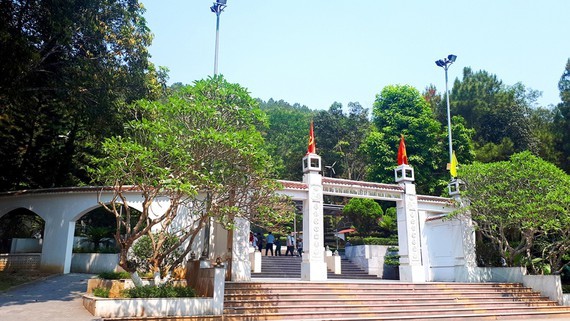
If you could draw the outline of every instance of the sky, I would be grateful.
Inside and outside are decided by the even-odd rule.
[[[331,0],[227,0],[228,5],[220,17],[218,70],[229,82],[242,84],[254,98],[282,100],[303,105],[313,109],[328,109],[333,102],[340,102],[346,107],[349,102],[359,102],[364,108],[371,108],[376,96],[385,86],[398,84],[415,86],[421,93],[431,83],[442,93],[445,89],[445,75],[443,69],[435,65],[435,61],[451,54],[457,55],[457,60],[449,69],[449,87],[456,78],[462,79],[463,67],[471,67],[474,71],[483,70],[496,75],[506,86],[520,82],[527,87],[543,93],[537,104],[544,107],[560,103],[558,82],[570,57],[570,24],[567,18],[570,8],[570,0],[460,0],[454,1],[424,0],[371,0],[367,1]],[[169,67],[170,83],[180,82],[186,84],[214,75],[216,15],[209,10],[213,0],[140,0],[146,9],[144,16],[154,37],[150,51],[154,65]]]

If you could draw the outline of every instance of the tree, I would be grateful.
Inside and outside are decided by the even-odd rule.
[[[473,72],[471,68],[466,67],[463,71],[463,80],[456,79],[452,89],[451,114],[463,116],[466,126],[476,130],[473,138],[476,145],[476,156],[478,160],[484,158],[489,159],[489,154],[480,155],[480,150],[492,150],[495,146],[504,145],[506,139],[511,141],[515,152],[530,150],[536,153],[537,143],[533,136],[528,116],[540,93],[526,87],[519,83],[512,86],[506,86],[496,76],[485,71]],[[440,108],[444,108],[442,101]]]
[[[345,124],[346,128],[344,137],[338,141],[335,150],[340,160],[340,167],[343,171],[341,177],[351,180],[363,180],[366,174],[366,158],[360,147],[369,133],[371,127],[371,123],[369,119],[369,110],[363,107],[357,102],[348,102],[349,113]]]
[[[93,252],[97,253],[100,249],[100,245],[103,244],[107,247],[110,243],[110,241],[113,236],[113,229],[109,227],[101,226],[89,226],[86,230],[82,235],[86,239],[82,240],[84,243],[93,244]]]
[[[369,110],[363,107],[357,102],[348,102],[348,114],[343,113],[343,105],[335,101],[327,111],[319,111],[315,116],[314,120],[317,145],[317,151],[322,157],[324,166],[330,166],[325,170],[324,175],[332,177],[359,180],[364,178],[366,171],[366,167],[365,158],[362,154],[359,149],[370,129]]]
[[[370,233],[377,230],[383,214],[383,210],[379,204],[373,200],[367,199],[352,198],[343,209],[343,215],[348,216],[356,229],[361,235],[370,235]]]
[[[562,156],[560,151],[557,150],[556,137],[557,128],[556,128],[554,120],[555,116],[555,109],[547,108],[536,108],[531,110],[529,117],[532,132],[537,142],[537,155],[543,159],[555,164],[563,169],[563,164],[559,162]]]
[[[130,108],[136,119],[125,124],[125,135],[108,139],[104,143],[105,156],[98,159],[95,177],[101,183],[113,186],[114,198],[110,203],[100,203],[115,215],[117,227],[115,238],[120,248],[119,265],[138,279],[136,263],[129,251],[138,239],[146,235],[150,240],[153,251],[147,262],[157,278],[162,274],[169,275],[191,250],[191,245],[201,229],[211,218],[231,230],[236,218],[243,217],[258,225],[278,224],[289,222],[292,208],[288,200],[276,195],[277,183],[270,178],[273,167],[271,159],[263,148],[264,140],[257,128],[265,126],[266,118],[256,103],[240,85],[228,83],[221,75],[207,80],[198,81],[192,86],[182,87],[167,98],[160,101],[140,101]],[[142,211],[136,222],[131,223],[132,211],[127,205],[122,212],[120,204],[129,204],[124,192],[134,188],[141,191],[143,196]],[[151,203],[162,197],[170,201],[163,215],[151,215]],[[167,267],[163,264],[170,254],[179,250],[181,254]],[[189,211],[183,217],[179,213],[184,208]],[[162,233],[153,233],[158,227]],[[172,243],[173,235],[178,241]]]
[[[442,95],[437,92],[437,88],[432,83],[426,87],[422,95],[426,101],[429,105],[435,118],[442,124],[447,124],[447,106],[443,99]]]
[[[558,85],[562,102],[557,105],[554,112],[554,139],[556,148],[559,153],[559,158],[557,163],[567,172],[570,173],[570,59],[568,59],[565,69]]]
[[[301,180],[302,176],[302,171],[301,160],[307,149],[307,135],[312,112],[305,106],[301,106],[297,104],[291,105],[283,100],[275,101],[271,99],[267,102],[260,101],[260,108],[267,114],[269,122],[268,128],[264,130],[265,134],[264,138],[267,144],[269,152],[279,165],[276,171],[277,178],[291,180]]]
[[[561,258],[567,254],[570,243],[568,236],[570,227],[570,177],[557,167],[537,157],[527,151],[512,155],[509,161],[490,163],[476,163],[459,168],[459,174],[466,183],[467,187],[464,195],[470,205],[462,210],[469,211],[478,231],[492,243],[509,266],[526,263],[529,268],[533,268],[532,262],[537,262],[536,258],[550,262],[551,271],[560,272],[566,263]],[[541,245],[536,240],[549,239]]]
[[[317,112],[314,117],[314,127],[317,152],[322,158],[323,165],[330,166],[335,162],[339,163],[334,167],[337,177],[341,174],[344,169],[341,166],[339,156],[336,151],[335,148],[338,144],[347,134],[346,124],[347,120],[343,112],[343,107],[341,103],[335,102],[326,110],[322,110]],[[323,172],[323,174],[329,176],[333,176],[332,170]]]
[[[448,158],[444,143],[446,136],[440,124],[434,118],[428,104],[416,89],[410,86],[386,86],[377,97],[374,105],[372,121],[375,127],[368,136],[362,147],[368,158],[368,178],[373,181],[382,182],[393,181],[393,170],[396,165],[396,155],[401,134],[405,136],[408,157],[410,165],[414,167],[418,191],[424,193],[434,193],[441,192],[449,179],[445,164]],[[457,133],[456,130],[463,130],[459,122],[453,129],[457,137],[469,139],[469,132]],[[457,140],[454,148],[464,150],[462,153],[469,154],[469,144],[459,144]]]
[[[162,86],[160,80],[165,78],[164,70],[157,70],[149,62],[148,48],[152,37],[143,17],[144,8],[136,0],[116,1],[78,1],[68,0],[48,1],[31,0],[27,1],[0,1],[0,118],[0,138],[3,142],[0,146],[0,168],[4,174],[0,178],[0,190],[64,186],[89,183],[89,178],[86,169],[91,155],[97,154],[99,144],[103,139],[121,131],[123,119],[118,111],[127,103],[137,99],[159,95]]]

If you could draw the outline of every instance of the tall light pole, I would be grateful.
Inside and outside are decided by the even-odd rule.
[[[447,58],[441,59],[435,62],[437,66],[442,67],[445,71],[445,86],[447,102],[447,115],[448,127],[449,149],[449,159],[450,165],[452,162],[452,152],[453,154],[452,139],[451,121],[450,110],[450,105],[448,85],[448,69],[451,64],[456,61],[457,55],[450,54]]]
[[[211,11],[216,14],[216,34],[215,47],[214,68],[214,75],[215,77],[218,73],[218,61],[219,39],[219,30],[220,16],[223,11],[226,7],[227,0],[216,0],[216,2],[214,2],[212,7],[210,7]]]

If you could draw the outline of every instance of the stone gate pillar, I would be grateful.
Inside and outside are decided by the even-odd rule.
[[[425,282],[426,278],[425,271],[422,260],[422,246],[421,242],[422,236],[419,219],[418,204],[416,189],[414,183],[414,172],[412,167],[406,164],[402,164],[395,169],[395,177],[396,181],[404,190],[403,199],[397,202],[397,212],[398,238],[400,261],[400,280],[410,282]]]
[[[243,218],[235,218],[235,228],[232,234],[232,250],[231,257],[232,261],[231,266],[231,281],[251,281],[251,263],[249,257],[249,240],[250,222]]]
[[[321,157],[313,153],[308,153],[303,159],[303,170],[304,174],[303,181],[308,185],[308,193],[307,197],[303,202],[303,251],[301,269],[301,280],[310,281],[327,280],[327,270],[324,258],[324,240],[323,207],[323,191],[321,171]]]

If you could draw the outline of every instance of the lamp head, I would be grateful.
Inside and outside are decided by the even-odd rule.
[[[448,56],[448,60],[452,63],[456,61],[457,56],[452,54],[451,54],[449,55]]]
[[[435,61],[436,65],[440,67],[444,67],[445,66],[445,62],[444,61],[440,59],[440,60]]]
[[[227,1],[228,0],[216,0],[217,4],[224,5],[226,5]]]

